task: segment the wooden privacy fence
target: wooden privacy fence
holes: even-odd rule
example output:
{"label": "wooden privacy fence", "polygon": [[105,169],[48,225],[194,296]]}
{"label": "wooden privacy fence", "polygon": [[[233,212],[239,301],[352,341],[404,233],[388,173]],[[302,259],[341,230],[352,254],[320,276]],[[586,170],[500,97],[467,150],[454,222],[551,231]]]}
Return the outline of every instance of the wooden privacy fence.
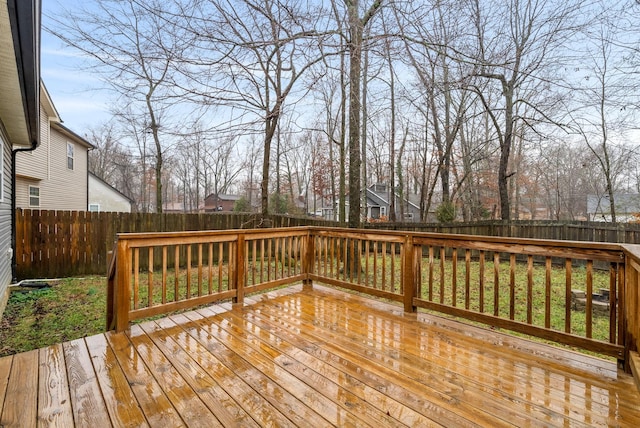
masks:
{"label": "wooden privacy fence", "polygon": [[[228,213],[178,214],[47,211],[17,209],[16,214],[16,274],[18,279],[64,277],[104,273],[108,252],[115,241],[117,233],[134,232],[158,232],[243,229],[265,227],[322,226],[338,226],[335,222],[320,220],[316,218],[299,218],[287,216],[272,216],[266,220],[255,214]],[[640,243],[640,225],[630,224],[621,224],[616,227],[600,223],[587,222],[569,223],[530,221],[504,222],[492,221],[490,222],[439,224],[393,223],[365,224],[367,229],[376,230],[380,228],[428,232],[545,239],[553,239],[625,243]]]}
{"label": "wooden privacy fence", "polygon": [[[107,262],[107,254],[111,249],[118,233],[131,232],[154,232],[241,229],[263,227],[267,222],[255,214],[228,213],[185,214],[127,213],[30,210],[17,209],[16,214],[16,275],[18,279],[67,277],[92,274],[104,274]],[[278,216],[271,216],[268,221],[268,226],[285,227],[304,225],[329,225],[333,223],[319,220]]]}
{"label": "wooden privacy fence", "polygon": [[[640,306],[638,290],[640,279],[640,247],[628,245],[403,232],[311,227],[292,228],[119,235],[114,260],[108,272],[108,297],[107,325],[118,330],[126,329],[129,321],[226,299],[241,305],[246,294],[303,281],[306,285],[316,281],[399,302],[407,313],[423,308],[616,357],[630,370],[640,335]],[[577,305],[574,295],[577,289],[584,293],[584,305]],[[605,303],[598,300],[600,290],[609,296]],[[596,311],[594,307],[603,305],[605,310]]]}

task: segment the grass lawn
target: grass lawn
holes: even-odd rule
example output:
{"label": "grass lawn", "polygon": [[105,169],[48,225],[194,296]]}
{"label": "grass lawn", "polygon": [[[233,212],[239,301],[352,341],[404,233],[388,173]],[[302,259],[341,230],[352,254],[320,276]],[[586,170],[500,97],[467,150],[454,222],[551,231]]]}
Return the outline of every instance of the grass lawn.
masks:
{"label": "grass lawn", "polygon": [[23,289],[12,292],[0,324],[0,356],[4,356],[104,332],[106,312],[106,277],[94,276],[93,277],[64,279],[48,288],[28,290]]}

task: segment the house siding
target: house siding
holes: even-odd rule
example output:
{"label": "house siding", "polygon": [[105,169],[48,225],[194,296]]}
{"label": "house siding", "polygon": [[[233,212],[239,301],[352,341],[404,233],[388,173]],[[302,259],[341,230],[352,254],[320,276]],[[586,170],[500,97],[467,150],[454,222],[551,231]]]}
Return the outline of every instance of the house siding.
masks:
{"label": "house siding", "polygon": [[0,143],[2,144],[3,156],[3,167],[2,171],[3,177],[3,197],[0,203],[0,316],[3,312],[8,296],[8,285],[12,282],[11,261],[11,234],[12,230],[11,217],[11,196],[12,192],[11,183],[12,183],[11,176],[11,146],[1,122],[0,124]]}
{"label": "house siding", "polygon": [[[39,147],[34,151],[23,152],[17,155],[16,164],[16,175],[19,177],[28,177],[32,179],[41,180],[47,179],[50,167],[48,164],[48,153],[50,149],[50,138],[49,117],[45,109],[41,107],[40,112],[40,131],[41,139]],[[16,193],[18,206],[28,206],[28,195],[23,195]]]}
{"label": "house siding", "polygon": [[131,212],[131,201],[121,194],[94,176],[89,174],[89,204],[98,204],[101,212]]}
{"label": "house siding", "polygon": [[[41,108],[41,145],[33,152],[19,153],[17,157],[16,206],[20,208],[30,208],[46,210],[72,210],[83,211],[87,210],[88,189],[87,176],[88,172],[87,167],[88,150],[86,146],[79,143],[53,127],[45,111]],[[36,186],[40,188],[40,207],[29,206],[29,186]],[[74,170],[67,169],[67,142],[74,144]]]}

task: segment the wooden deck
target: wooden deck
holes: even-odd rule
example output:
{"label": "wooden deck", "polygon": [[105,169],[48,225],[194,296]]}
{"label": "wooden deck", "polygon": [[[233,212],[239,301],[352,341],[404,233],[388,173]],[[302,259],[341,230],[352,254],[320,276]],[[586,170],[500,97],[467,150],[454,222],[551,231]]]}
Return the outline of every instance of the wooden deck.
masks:
{"label": "wooden deck", "polygon": [[291,287],[246,300],[243,309],[232,309],[228,303],[133,326],[127,333],[108,333],[0,359],[0,426],[86,426],[94,428],[106,426],[292,426],[311,427],[334,426],[449,426],[617,426],[640,427],[640,395],[630,376],[618,371],[612,363],[424,314],[406,314],[398,307],[313,285],[313,290]]}

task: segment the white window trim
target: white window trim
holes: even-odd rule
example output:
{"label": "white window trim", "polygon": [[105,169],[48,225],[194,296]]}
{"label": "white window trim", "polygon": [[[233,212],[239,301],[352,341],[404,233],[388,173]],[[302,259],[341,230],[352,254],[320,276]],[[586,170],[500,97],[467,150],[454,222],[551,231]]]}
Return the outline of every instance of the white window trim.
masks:
{"label": "white window trim", "polygon": [[[41,206],[41,202],[40,187],[36,186],[29,185],[28,188],[29,207],[39,208]],[[31,189],[37,189],[38,191],[38,197],[37,195],[38,201],[38,205],[33,205],[32,202],[32,197],[36,197],[31,195]]]}
{"label": "white window trim", "polygon": [[[73,143],[69,142],[67,142],[67,152],[66,156],[67,162],[67,169],[72,170],[76,169],[75,168],[75,149]],[[71,159],[72,166],[73,167],[69,168],[69,161]],[[68,155],[71,151],[71,156]]]}
{"label": "white window trim", "polygon": [[[89,212],[100,212],[100,204],[98,203],[90,203],[88,207]],[[98,209],[96,210],[92,210],[91,207],[95,207]]]}

